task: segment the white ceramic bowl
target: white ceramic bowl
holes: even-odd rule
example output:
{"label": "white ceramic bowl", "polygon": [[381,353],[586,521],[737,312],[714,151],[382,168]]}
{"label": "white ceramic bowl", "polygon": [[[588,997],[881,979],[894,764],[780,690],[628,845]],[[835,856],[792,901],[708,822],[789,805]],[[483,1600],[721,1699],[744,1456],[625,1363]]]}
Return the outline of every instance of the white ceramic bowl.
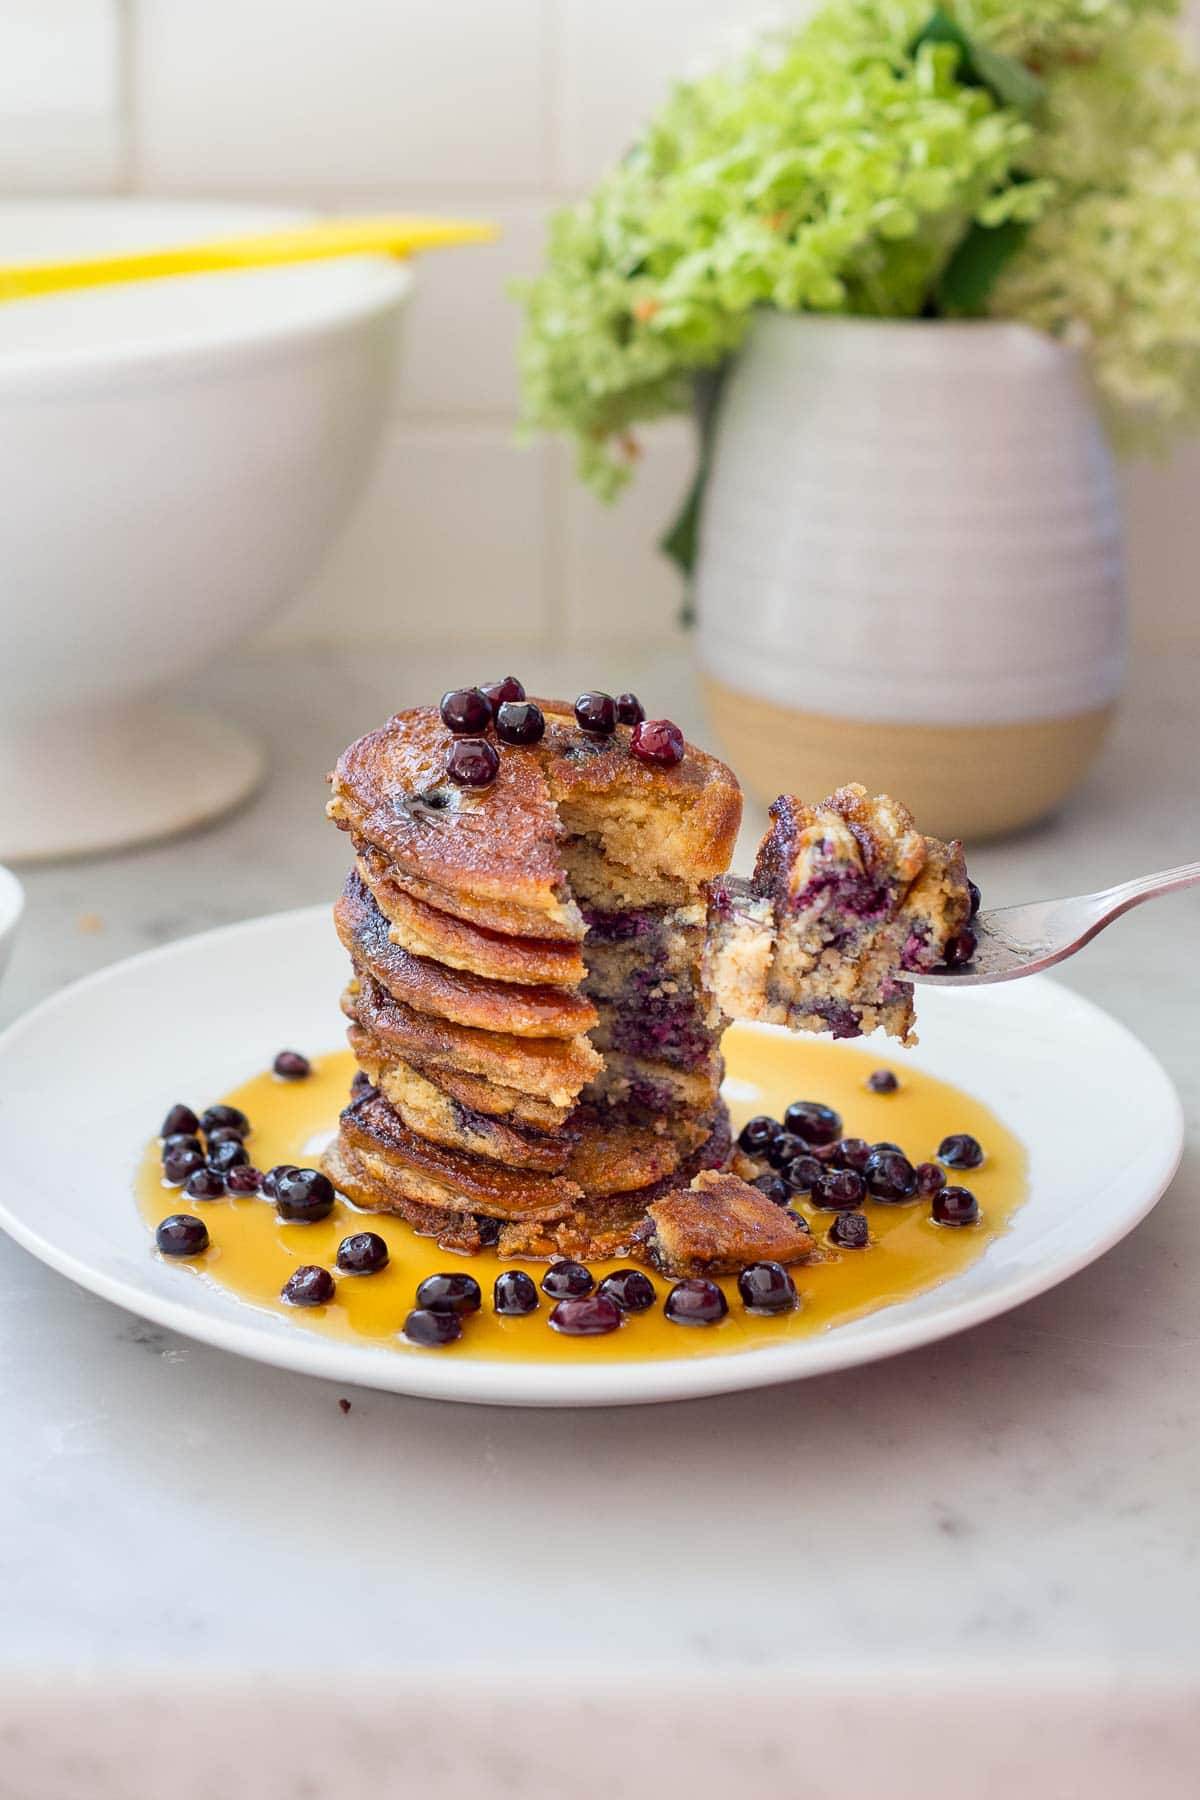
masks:
{"label": "white ceramic bowl", "polygon": [[[368,471],[386,416],[398,313],[412,282],[406,267],[383,257],[132,284],[0,305],[0,643],[3,647],[0,717],[0,856],[13,860],[95,850],[176,830],[211,816],[245,794],[260,769],[257,747],[220,719],[172,708],[169,688],[259,626],[298,589],[343,521]],[[296,221],[296,212],[200,204],[97,200],[0,205],[0,263],[245,232]]]}
{"label": "white ceramic bowl", "polygon": [[2,978],[9,961],[19,922],[24,909],[24,891],[16,876],[8,869],[0,865],[0,978]]}

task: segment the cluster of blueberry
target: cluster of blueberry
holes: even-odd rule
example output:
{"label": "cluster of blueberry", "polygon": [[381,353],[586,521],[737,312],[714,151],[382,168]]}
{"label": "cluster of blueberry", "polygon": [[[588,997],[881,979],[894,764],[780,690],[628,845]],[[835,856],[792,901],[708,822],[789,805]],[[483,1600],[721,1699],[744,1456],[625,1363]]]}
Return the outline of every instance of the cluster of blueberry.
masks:
{"label": "cluster of blueberry", "polygon": [[[446,775],[459,786],[482,789],[494,783],[500,767],[499,750],[484,734],[492,726],[498,742],[516,746],[537,743],[545,735],[546,723],[542,709],[527,699],[523,684],[511,675],[496,682],[450,691],[442,697],[439,714],[453,738],[447,759]],[[680,729],[668,720],[647,721],[640,701],[632,692],[613,697],[600,691],[581,694],[574,703],[574,716],[581,731],[594,740],[611,736],[619,723],[633,728],[630,743],[631,753],[647,763],[668,767],[679,763],[686,750]]]}
{"label": "cluster of blueberry", "polygon": [[[548,1322],[554,1330],[569,1336],[601,1336],[620,1328],[626,1315],[643,1312],[655,1305],[658,1295],[652,1279],[639,1268],[622,1268],[596,1282],[591,1270],[576,1261],[564,1260],[550,1266],[541,1279],[541,1290],[553,1303]],[[440,1274],[427,1277],[416,1290],[416,1306],[404,1322],[403,1334],[409,1342],[430,1348],[449,1344],[461,1337],[464,1317],[481,1309],[482,1293],[478,1282],[467,1274]],[[664,1316],[670,1322],[688,1327],[717,1324],[729,1311],[723,1288],[710,1279],[687,1279],[673,1284],[664,1302]],[[779,1263],[761,1262],[746,1268],[738,1278],[739,1293],[747,1310],[769,1314],[793,1310],[798,1304],[797,1292],[788,1272]],[[494,1282],[492,1304],[496,1315],[510,1317],[531,1315],[540,1305],[537,1286],[526,1271],[504,1270]]]}
{"label": "cluster of blueberry", "polygon": [[[321,1171],[283,1163],[263,1172],[251,1166],[245,1144],[252,1127],[245,1113],[230,1105],[215,1105],[199,1115],[184,1104],[171,1107],[160,1131],[163,1179],[197,1201],[258,1194],[273,1202],[279,1217],[289,1222],[315,1223],[329,1216],[337,1197],[331,1182]],[[640,1268],[619,1269],[597,1283],[588,1268],[571,1260],[553,1264],[542,1277],[541,1290],[554,1303],[548,1323],[564,1335],[597,1336],[619,1328],[626,1314],[645,1311],[658,1300],[655,1285]],[[402,1330],[408,1342],[426,1347],[445,1346],[462,1336],[462,1319],[482,1307],[480,1284],[467,1273],[433,1274],[421,1282]],[[666,1319],[681,1325],[714,1325],[728,1313],[724,1292],[715,1281],[694,1279],[675,1283],[663,1307]],[[764,1261],[745,1269],[739,1278],[739,1293],[748,1310],[777,1314],[799,1304],[792,1279],[781,1265]],[[335,1258],[340,1276],[371,1275],[384,1269],[390,1260],[387,1242],[375,1232],[361,1231],[341,1240]],[[165,1256],[192,1257],[202,1254],[211,1242],[205,1221],[191,1213],[168,1216],[156,1229],[156,1246]],[[285,1303],[301,1307],[326,1306],[336,1295],[335,1275],[321,1265],[297,1266],[280,1292]],[[521,1270],[503,1270],[493,1285],[493,1309],[499,1316],[525,1316],[541,1305],[533,1279]],[[295,1081],[311,1073],[309,1062],[295,1051],[282,1051],[272,1065],[278,1078]]]}
{"label": "cluster of blueberry", "polygon": [[[868,1198],[890,1205],[928,1198],[934,1223],[962,1227],[977,1223],[981,1215],[976,1196],[964,1187],[948,1184],[945,1169],[966,1170],[980,1167],[985,1154],[975,1137],[956,1133],[941,1140],[934,1159],[914,1165],[897,1143],[842,1136],[842,1117],[829,1106],[813,1101],[796,1101],[786,1109],[782,1122],[763,1114],[750,1119],[739,1134],[738,1146],[749,1158],[769,1165],[752,1183],[778,1206],[790,1206],[797,1198],[807,1198],[813,1208],[836,1213],[827,1237],[839,1249],[863,1249],[870,1245],[867,1215],[859,1209]],[[882,1069],[867,1079],[874,1092],[893,1092],[899,1085],[893,1072]]]}
{"label": "cluster of blueberry", "polygon": [[[251,1165],[246,1143],[252,1129],[245,1113],[230,1105],[214,1105],[200,1114],[181,1102],[169,1109],[160,1129],[163,1184],[182,1187],[186,1198],[207,1203],[228,1196],[262,1195],[272,1201],[282,1219],[312,1223],[327,1216],[335,1203],[335,1192],[327,1177],[316,1169],[281,1164],[264,1172]],[[183,1212],[164,1219],[156,1233],[157,1248],[168,1256],[196,1256],[209,1247],[209,1233],[202,1219]],[[285,1049],[276,1056],[272,1070],[281,1081],[303,1080],[311,1073],[311,1064],[301,1053]]]}

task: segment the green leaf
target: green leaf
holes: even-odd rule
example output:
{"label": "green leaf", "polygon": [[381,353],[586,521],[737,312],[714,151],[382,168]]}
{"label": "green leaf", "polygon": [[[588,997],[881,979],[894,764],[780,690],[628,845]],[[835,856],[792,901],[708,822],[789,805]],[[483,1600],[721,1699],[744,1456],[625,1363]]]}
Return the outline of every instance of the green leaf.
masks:
{"label": "green leaf", "polygon": [[1032,112],[1043,95],[1043,83],[1016,59],[998,54],[975,40],[941,6],[936,8],[909,48],[913,56],[924,44],[941,43],[953,45],[960,53],[959,79],[963,86],[977,86],[989,90],[1000,104],[1026,114]]}
{"label": "green leaf", "polygon": [[942,315],[972,316],[982,314],[987,299],[1002,269],[1024,244],[1030,228],[1028,223],[1018,220],[1007,220],[992,228],[973,222],[943,270],[935,295],[937,310]]}
{"label": "green leaf", "polygon": [[705,492],[711,465],[719,406],[731,364],[727,360],[713,368],[697,370],[693,377],[693,410],[698,430],[699,444],[696,472],[674,520],[658,541],[658,548],[682,573],[686,584],[681,623],[690,624],[694,619],[690,589],[699,547],[699,530]]}
{"label": "green leaf", "polygon": [[[693,574],[698,546],[699,523],[704,489],[707,477],[707,468],[702,461],[698,467],[680,508],[672,524],[659,540],[658,547],[676,566],[689,583]],[[689,616],[685,611],[685,621]]]}
{"label": "green leaf", "polygon": [[1024,114],[1030,114],[1039,103],[1044,91],[1044,83],[1023,64],[1012,58],[997,53],[971,39],[970,59],[982,85],[987,88],[1005,105]]}

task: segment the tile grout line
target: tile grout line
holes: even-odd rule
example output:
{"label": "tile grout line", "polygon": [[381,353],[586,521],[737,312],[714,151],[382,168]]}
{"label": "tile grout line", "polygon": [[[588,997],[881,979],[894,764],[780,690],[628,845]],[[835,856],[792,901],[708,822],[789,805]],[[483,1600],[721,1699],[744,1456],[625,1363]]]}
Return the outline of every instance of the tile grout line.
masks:
{"label": "tile grout line", "polygon": [[137,192],[137,174],[139,159],[137,91],[136,24],[135,11],[137,0],[113,0],[114,23],[117,36],[116,57],[119,163],[116,187],[119,192],[130,194]]}

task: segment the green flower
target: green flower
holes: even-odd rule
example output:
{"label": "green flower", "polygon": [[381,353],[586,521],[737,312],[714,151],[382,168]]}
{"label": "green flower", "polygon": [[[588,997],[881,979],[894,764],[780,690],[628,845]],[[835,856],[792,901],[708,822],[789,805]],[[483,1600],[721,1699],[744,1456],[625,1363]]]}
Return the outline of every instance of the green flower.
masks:
{"label": "green flower", "polygon": [[758,308],[898,317],[969,311],[1022,319],[1088,349],[1109,407],[1139,423],[1190,425],[1200,414],[1200,80],[1163,16],[1172,8],[1136,0],[959,0],[952,12],[902,0],[836,0],[804,24],[765,36],[741,60],[680,86],[587,200],[553,218],[544,272],[519,289],[527,312],[521,352],[525,427],[572,434],[582,476],[605,497],[617,492],[633,466],[632,426],[690,406],[695,377],[736,353]]}

